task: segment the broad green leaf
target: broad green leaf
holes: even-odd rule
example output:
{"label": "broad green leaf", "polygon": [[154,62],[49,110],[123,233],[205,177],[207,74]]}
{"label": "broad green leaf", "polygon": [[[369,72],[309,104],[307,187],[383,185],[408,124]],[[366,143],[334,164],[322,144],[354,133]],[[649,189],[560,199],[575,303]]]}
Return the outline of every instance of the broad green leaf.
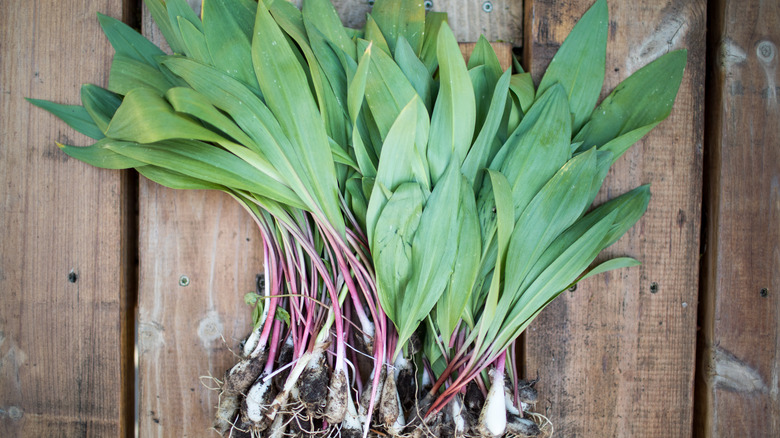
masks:
{"label": "broad green leaf", "polygon": [[530,73],[513,74],[510,83],[510,89],[517,98],[523,112],[523,113],[527,113],[534,101],[535,93],[533,82]]}
{"label": "broad green leaf", "polygon": [[169,46],[175,53],[183,53],[184,49],[177,37],[170,22],[167,10],[166,1],[164,0],[143,0],[151,14],[154,21],[160,30]]}
{"label": "broad green leaf", "polygon": [[365,91],[371,56],[371,47],[370,43],[361,56],[359,63],[353,78],[349,85],[347,102],[350,119],[352,126],[352,144],[356,159],[362,174],[367,177],[372,177],[376,176],[377,157],[374,153],[373,147],[367,147],[363,139],[363,134],[361,134],[360,124],[364,119],[359,117],[363,106]]}
{"label": "broad green leaf", "polygon": [[304,208],[304,205],[292,191],[267,176],[259,170],[243,160],[226,151],[198,141],[178,140],[171,140],[146,144],[116,143],[105,146],[110,150],[142,162],[167,169],[208,182],[240,190],[245,190],[286,204],[296,208]]}
{"label": "broad green leaf", "polygon": [[545,185],[528,205],[517,221],[508,249],[507,258],[512,262],[512,269],[507,268],[504,288],[507,292],[506,297],[521,291],[520,287],[525,277],[550,243],[574,222],[589,203],[589,194],[594,176],[598,173],[596,151],[593,149],[575,157],[565,164]]}
{"label": "broad green leaf", "polygon": [[196,60],[211,65],[214,63],[212,58],[204,35],[201,29],[182,17],[178,18],[178,25],[181,32],[186,55]]}
{"label": "broad green leaf", "polygon": [[615,88],[593,112],[587,123],[573,140],[583,142],[580,151],[595,146],[601,147],[622,136],[627,136],[608,147],[613,151],[615,160],[630,146],[629,141],[639,138],[663,120],[670,114],[684,72],[687,56],[686,50],[679,50],[664,55],[634,73]]}
{"label": "broad green leaf", "polygon": [[400,320],[393,321],[396,325],[399,334],[398,343],[399,347],[403,346],[423,319],[429,314],[446,287],[453,272],[456,258],[459,227],[457,221],[460,206],[462,177],[458,167],[452,165],[442,177],[440,183],[436,186],[428,199],[423,211],[418,229],[412,244],[412,264],[414,271],[407,287],[396,306],[399,310]]}
{"label": "broad green leaf", "polygon": [[484,35],[481,34],[468,60],[468,69],[470,70],[478,66],[485,65],[485,73],[491,88],[495,86],[496,83],[503,73],[499,60],[494,50]]}
{"label": "broad green leaf", "polygon": [[540,273],[592,227],[604,218],[614,213],[615,219],[599,247],[599,252],[619,239],[628,229],[632,227],[645,212],[650,198],[649,186],[641,186],[610,201],[598,207],[577,221],[552,242],[545,252],[526,277],[520,289],[525,289]]}
{"label": "broad green leaf", "polygon": [[437,48],[438,34],[442,25],[447,22],[447,14],[442,12],[430,12],[426,15],[425,22],[424,37],[422,47],[419,58],[424,64],[432,76],[439,65],[437,54]]}
{"label": "broad green leaf", "polygon": [[395,52],[396,43],[399,36],[404,37],[411,47],[415,54],[419,54],[422,48],[426,17],[423,2],[416,0],[376,0],[372,9],[372,16],[381,30],[389,46],[391,53]]}
{"label": "broad green leaf", "polygon": [[441,177],[451,160],[459,169],[465,158],[472,141],[476,116],[475,99],[468,71],[456,40],[448,25],[443,23],[439,32],[437,47],[437,54],[439,61],[440,88],[431,120],[431,127],[427,155],[431,172],[431,179],[434,184]]}
{"label": "broad green leaf", "polygon": [[482,182],[482,173],[496,152],[493,148],[505,108],[507,101],[507,96],[509,88],[511,72],[505,72],[499,80],[493,92],[487,114],[485,118],[486,122],[483,125],[462,166],[462,172],[474,189],[474,193],[479,193]]}
{"label": "broad green leaf", "polygon": [[572,131],[576,133],[583,126],[597,102],[603,84],[605,73],[606,47],[608,28],[608,9],[606,0],[597,0],[580,19],[566,38],[549,65],[539,85],[538,96],[557,83],[563,86],[570,105],[570,111],[573,115]]}
{"label": "broad green leaf", "polygon": [[618,257],[603,262],[592,269],[588,270],[586,274],[581,277],[578,282],[593,276],[612,270],[628,267],[632,267],[641,265],[641,262],[631,257]]}
{"label": "broad green leaf", "polygon": [[68,155],[92,166],[109,169],[123,169],[144,166],[146,163],[123,156],[109,149],[108,146],[114,144],[123,143],[117,140],[104,138],[92,145],[83,147],[71,146],[58,143],[59,148]]}
{"label": "broad green leaf", "polygon": [[153,90],[146,88],[138,88],[128,93],[114,115],[106,131],[107,136],[116,139],[144,143],[148,143],[177,138],[219,142],[225,139],[209,130],[190,118],[176,113],[169,103]]}
{"label": "broad green leaf", "polygon": [[413,271],[412,258],[412,245],[414,237],[420,222],[424,200],[423,194],[418,184],[411,182],[401,184],[388,200],[386,206],[379,215],[371,242],[371,251],[376,269],[377,292],[383,309],[392,321],[397,321],[401,320],[400,309],[396,307],[398,297],[406,287]]}
{"label": "broad green leaf", "polygon": [[300,177],[311,182],[307,186],[311,191],[317,205],[312,206],[316,215],[318,209],[339,234],[345,233],[345,226],[340,209],[335,167],[329,145],[326,131],[310,90],[306,76],[294,55],[286,39],[266,8],[262,3],[258,3],[252,47],[252,59],[257,79],[269,109],[274,113],[284,133],[290,140],[293,150],[302,166]]}
{"label": "broad green leaf", "polygon": [[157,57],[165,54],[164,52],[136,31],[120,21],[114,18],[98,13],[98,19],[103,30],[117,54],[145,63],[151,66],[158,67]]}
{"label": "broad green leaf", "polygon": [[224,186],[199,179],[168,169],[156,166],[148,165],[137,168],[138,172],[143,176],[156,183],[172,189],[191,190],[227,190]]}
{"label": "broad green leaf", "polygon": [[212,105],[210,101],[202,94],[190,88],[179,87],[169,89],[165,96],[172,107],[176,112],[190,115],[207,123],[213,127],[213,129],[218,129],[223,133],[238,143],[248,147],[253,146],[257,148],[247,134],[243,131],[229,118]]}
{"label": "broad green leaf", "polygon": [[[366,224],[369,241],[372,241],[378,218],[385,206],[386,201],[379,191],[384,189],[393,192],[402,184],[408,182],[414,182],[428,191],[430,186],[426,170],[422,162],[424,158],[416,147],[415,140],[418,135],[421,103],[418,98],[414,98],[401,112],[387,135],[380,159],[374,186],[369,202],[366,220]],[[424,116],[421,120],[427,120]]]}
{"label": "broad green leaf", "polygon": [[113,59],[110,70],[108,90],[121,95],[125,95],[134,89],[139,88],[149,88],[156,91],[160,94],[164,94],[167,90],[173,86],[159,69],[146,63],[122,55],[116,54]]}
{"label": "broad green leaf", "polygon": [[[172,33],[177,42],[173,46],[184,48],[188,46],[187,36],[183,35],[181,28],[181,22],[187,22],[196,27],[199,32],[203,32],[202,24],[200,20],[192,9],[185,0],[165,0],[165,7],[167,8],[168,20]],[[185,52],[189,55],[191,53]]]}
{"label": "broad green leaf", "polygon": [[391,53],[388,43],[385,38],[385,37],[371,14],[368,14],[366,23],[364,36],[365,40],[370,42],[389,56]]}
{"label": "broad green leaf", "polygon": [[45,100],[26,98],[26,100],[32,104],[49,112],[62,120],[69,126],[78,132],[96,140],[100,140],[104,135],[100,128],[99,129],[85,108],[79,105],[68,105],[60,104]]}
{"label": "broad green leaf", "polygon": [[600,243],[610,227],[615,218],[614,213],[604,218],[589,229],[546,268],[530,286],[524,292],[519,301],[515,303],[495,338],[493,350],[497,352],[502,350],[512,343],[548,303],[561,292],[584,271],[600,251]]}
{"label": "broad green leaf", "polygon": [[85,109],[100,130],[105,133],[112,118],[123,101],[121,97],[110,91],[91,84],[84,84],[81,88],[81,97],[82,103]]}
{"label": "broad green leaf", "polygon": [[481,237],[474,193],[468,181],[462,176],[460,202],[460,208],[458,212],[457,223],[459,228],[457,252],[453,272],[445,289],[436,306],[436,322],[439,327],[445,344],[449,344],[450,338],[459,322],[463,316],[470,298],[478,272],[481,253]]}
{"label": "broad green leaf", "polygon": [[421,98],[427,109],[431,111],[433,104],[433,97],[435,84],[431,76],[425,66],[419,59],[412,48],[403,36],[399,36],[395,49],[394,58],[396,62],[416,91]]}
{"label": "broad green leaf", "polygon": [[202,19],[204,36],[215,67],[235,78],[252,88],[258,89],[257,80],[253,71],[252,56],[251,16],[236,9],[239,4],[234,0],[208,0],[203,3]]}
{"label": "broad green leaf", "polygon": [[332,3],[328,0],[308,0],[303,3],[302,13],[304,18],[310,20],[325,37],[330,42],[337,46],[345,53],[353,59],[357,59],[357,55],[356,44],[348,35]]}

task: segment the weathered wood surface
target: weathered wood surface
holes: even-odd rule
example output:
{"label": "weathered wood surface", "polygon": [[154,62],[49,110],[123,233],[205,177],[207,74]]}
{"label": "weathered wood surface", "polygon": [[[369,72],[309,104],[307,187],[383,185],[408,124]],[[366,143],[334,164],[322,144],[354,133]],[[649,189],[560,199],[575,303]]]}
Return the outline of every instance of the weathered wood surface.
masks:
{"label": "weathered wood surface", "polygon": [[706,149],[708,176],[706,183],[707,231],[703,275],[700,348],[700,367],[697,374],[696,425],[697,437],[775,437],[780,435],[780,288],[780,124],[778,57],[780,41],[780,4],[776,2],[743,2],[723,0],[710,3],[710,44],[711,76],[708,82],[708,144]]}
{"label": "weathered wood surface", "polygon": [[[671,437],[690,436],[692,428],[701,197],[705,10],[705,1],[639,2],[611,2],[605,93],[646,63],[673,49],[688,48],[688,65],[672,115],[614,165],[596,202],[602,202],[642,184],[650,182],[653,196],[646,215],[623,239],[606,252],[609,256],[631,255],[644,263],[641,267],[621,270],[587,280],[573,292],[564,292],[527,331],[527,376],[539,378],[540,402],[536,409],[552,419],[558,437]],[[526,0],[526,63],[537,80],[571,28],[593,1],[587,0],[555,1]]]}
{"label": "weathered wood surface", "polygon": [[[448,22],[457,40],[463,42],[476,42],[482,34],[490,41],[499,41],[508,43],[514,46],[521,46],[523,35],[523,15],[522,0],[422,0],[427,10],[448,13]],[[371,12],[373,1],[363,0],[332,0],[334,5],[342,20],[346,25],[355,28],[360,28],[365,25],[366,14]],[[292,0],[296,5],[300,6],[302,0]]]}
{"label": "weathered wood surface", "polygon": [[[243,295],[254,290],[255,276],[262,271],[262,253],[260,236],[250,216],[228,195],[217,192],[171,190],[141,178],[139,193],[139,244],[140,264],[138,316],[139,391],[138,410],[140,437],[195,437],[208,436],[218,399],[217,384],[209,376],[221,379],[225,371],[238,361],[233,353],[251,328],[249,309],[243,302]],[[144,33],[159,45],[164,41],[158,32],[153,32],[148,14],[144,18]],[[198,3],[190,1],[191,5],[198,11]]]}
{"label": "weathered wood surface", "polygon": [[0,225],[0,437],[118,437],[132,431],[132,310],[127,304],[131,266],[128,227],[133,215],[129,210],[127,173],[100,170],[67,158],[53,142],[88,144],[88,140],[42,110],[24,101],[24,97],[43,98],[71,104],[79,103],[79,86],[83,81],[106,85],[111,50],[98,25],[96,11],[118,17],[122,16],[122,1],[0,1]]}

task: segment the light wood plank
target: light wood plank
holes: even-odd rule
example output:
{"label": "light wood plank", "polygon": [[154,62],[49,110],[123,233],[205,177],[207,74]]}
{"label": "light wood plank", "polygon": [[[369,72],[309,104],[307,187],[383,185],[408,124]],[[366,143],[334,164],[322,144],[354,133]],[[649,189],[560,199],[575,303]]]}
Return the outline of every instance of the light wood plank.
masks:
{"label": "light wood plank", "polygon": [[[623,437],[658,436],[674,437],[691,435],[692,423],[698,277],[702,159],[705,5],[704,1],[685,1],[632,3],[612,1],[610,5],[610,29],[608,45],[606,92],[641,66],[672,49],[688,48],[689,62],[672,115],[614,165],[596,202],[600,203],[643,183],[651,183],[653,198],[643,219],[620,241],[606,252],[609,256],[630,255],[644,262],[641,267],[618,271],[585,281],[575,292],[564,292],[527,331],[527,375],[539,378],[540,404],[537,408],[552,420],[558,437],[597,436]],[[565,2],[530,0],[526,4],[526,61],[537,81],[559,45],[592,1],[578,0]]]}
{"label": "light wood plank", "polygon": [[0,2],[0,224],[0,437],[76,436],[93,437],[125,436],[132,431],[132,308],[128,308],[128,283],[131,271],[129,231],[130,219],[127,173],[95,169],[68,157],[55,146],[55,141],[73,144],[90,144],[89,140],[42,110],[24,101],[24,96],[74,104],[79,103],[79,85],[88,82],[105,85],[111,50],[99,27],[95,12],[121,17],[122,1],[8,1]]}
{"label": "light wood plank", "polygon": [[704,437],[757,436],[780,436],[780,382],[780,248],[780,127],[778,49],[780,42],[780,3],[755,1],[741,2],[724,0],[710,3],[711,15],[710,56],[713,74],[708,86],[708,132],[706,202],[708,220],[703,274],[702,305],[701,355],[697,383],[697,412],[696,435]]}
{"label": "light wood plank", "polygon": [[[231,197],[218,192],[168,190],[141,177],[139,194],[140,214],[139,247],[140,261],[138,335],[139,373],[139,430],[142,437],[193,437],[208,436],[218,399],[218,392],[208,389],[217,385],[209,376],[221,379],[225,371],[238,361],[233,353],[251,328],[249,308],[243,303],[244,294],[254,290],[255,276],[262,271],[262,253],[260,236],[251,218]],[[144,34],[157,44],[164,45],[163,40],[146,10],[143,16]],[[190,1],[192,7],[199,11],[199,2]]]}

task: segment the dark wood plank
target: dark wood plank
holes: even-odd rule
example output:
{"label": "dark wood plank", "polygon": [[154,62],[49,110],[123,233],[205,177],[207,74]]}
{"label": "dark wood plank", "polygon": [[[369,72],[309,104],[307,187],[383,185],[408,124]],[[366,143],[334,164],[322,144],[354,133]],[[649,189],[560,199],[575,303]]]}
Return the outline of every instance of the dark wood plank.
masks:
{"label": "dark wood plank", "polygon": [[[672,115],[615,164],[596,202],[600,203],[643,183],[651,183],[653,198],[643,219],[618,243],[606,251],[609,256],[630,255],[644,262],[641,267],[612,272],[583,282],[575,292],[564,292],[527,331],[527,375],[539,378],[540,403],[536,409],[551,418],[558,436],[575,437],[605,436],[618,437],[661,436],[689,436],[692,429],[701,196],[705,7],[704,1],[684,1],[632,3],[612,1],[610,5],[610,24],[605,91],[609,90],[640,67],[671,49],[688,48],[690,60]],[[592,0],[551,1],[529,0],[526,4],[526,62],[537,80],[576,20],[589,8]]]}
{"label": "dark wood plank", "polygon": [[700,360],[697,378],[697,407],[696,436],[708,437],[751,436],[780,436],[780,382],[780,247],[780,127],[778,53],[780,42],[780,4],[774,2],[721,0],[710,3],[710,42],[711,75],[708,81],[708,132],[706,172],[707,232],[704,262],[701,313]]}
{"label": "dark wood plank", "polygon": [[54,143],[86,144],[90,141],[47,113],[24,101],[25,96],[73,104],[79,103],[79,84],[89,82],[105,85],[111,50],[99,27],[95,12],[121,17],[122,1],[8,1],[0,2],[0,192],[0,396],[0,437],[85,436],[93,437],[128,436],[132,431],[132,308],[128,308],[131,267],[130,217],[127,173],[95,169],[62,154]]}

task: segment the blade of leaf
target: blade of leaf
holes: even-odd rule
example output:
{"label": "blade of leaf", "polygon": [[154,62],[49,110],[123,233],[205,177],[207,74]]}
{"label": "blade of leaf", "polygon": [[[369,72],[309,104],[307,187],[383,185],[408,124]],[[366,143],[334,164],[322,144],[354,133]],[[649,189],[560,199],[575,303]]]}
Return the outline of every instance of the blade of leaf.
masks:
{"label": "blade of leaf", "polygon": [[45,100],[26,98],[26,100],[32,104],[49,112],[62,120],[69,126],[78,132],[96,140],[99,140],[105,136],[95,123],[85,108],[79,105],[70,105],[60,104]]}

